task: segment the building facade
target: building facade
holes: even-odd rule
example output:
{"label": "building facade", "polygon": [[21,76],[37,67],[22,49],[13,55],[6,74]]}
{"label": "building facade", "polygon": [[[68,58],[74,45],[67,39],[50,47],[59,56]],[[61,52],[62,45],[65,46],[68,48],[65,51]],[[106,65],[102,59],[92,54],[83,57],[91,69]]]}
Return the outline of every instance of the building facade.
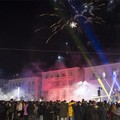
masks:
{"label": "building facade", "polygon": [[39,100],[40,96],[41,92],[40,94],[41,88],[41,78],[39,77],[31,77],[27,78],[21,78],[9,80],[5,87],[6,87],[5,94],[6,92],[6,94],[9,98],[13,98],[17,100],[19,99],[30,100]]}
{"label": "building facade", "polygon": [[109,94],[112,99],[120,99],[119,95],[120,89],[120,85],[119,87],[120,81],[120,63],[115,63],[113,64],[108,64],[90,67],[87,67],[82,69],[78,67],[64,69],[51,71],[46,72],[42,72],[42,96],[45,97],[46,100],[72,100],[70,99],[79,100],[84,99],[88,100],[93,99],[97,100],[99,99],[103,100],[107,100]]}
{"label": "building facade", "polygon": [[72,96],[73,89],[74,88],[70,86],[72,86],[76,83],[81,82],[79,81],[84,81],[84,74],[81,74],[82,71],[83,73],[83,69],[81,69],[78,67],[73,67],[75,68],[70,68],[58,70],[50,71],[46,72],[42,72],[42,96],[47,100],[68,100],[73,99],[73,94]]}
{"label": "building facade", "polygon": [[99,82],[98,81],[98,77],[99,79],[103,84],[103,85],[105,88],[107,92],[111,97],[111,98],[114,97],[113,100],[114,98],[116,99],[120,99],[119,95],[120,91],[120,63],[116,63],[112,64],[108,64],[97,66],[84,68],[85,74],[85,81],[86,81],[91,84],[93,85],[95,86],[93,86],[96,92],[96,94],[95,92],[96,96],[99,95],[103,96],[103,99],[106,94],[104,90],[101,86]]}
{"label": "building facade", "polygon": [[[109,64],[97,66],[95,66],[83,68],[76,67],[50,71],[45,72],[41,72],[42,76],[40,77],[36,77],[22,78],[10,80],[8,82],[4,87],[6,88],[5,90],[6,96],[13,97],[17,99],[24,98],[22,99],[31,100],[40,100],[38,99],[43,98],[46,100],[68,100],[66,101],[73,100],[80,100],[84,98],[84,99],[88,100],[101,98],[102,100],[107,99],[108,99],[108,95],[113,99],[117,100],[120,99],[120,63],[116,63],[112,64]],[[106,94],[106,90],[107,92],[109,94]]]}

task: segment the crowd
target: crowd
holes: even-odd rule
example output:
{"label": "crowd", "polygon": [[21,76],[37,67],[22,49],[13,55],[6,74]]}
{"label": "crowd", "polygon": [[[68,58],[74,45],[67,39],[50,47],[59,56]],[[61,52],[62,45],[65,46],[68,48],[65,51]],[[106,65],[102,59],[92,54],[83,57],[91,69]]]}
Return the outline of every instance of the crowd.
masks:
{"label": "crowd", "polygon": [[120,120],[120,104],[118,103],[114,103],[108,104],[105,100],[104,102],[100,102],[90,101],[88,102],[83,99],[82,101],[75,101],[71,100],[70,102],[65,101],[58,101],[60,100],[54,101],[40,101],[42,102],[34,101],[15,101],[12,99],[9,101],[0,101],[0,120]]}

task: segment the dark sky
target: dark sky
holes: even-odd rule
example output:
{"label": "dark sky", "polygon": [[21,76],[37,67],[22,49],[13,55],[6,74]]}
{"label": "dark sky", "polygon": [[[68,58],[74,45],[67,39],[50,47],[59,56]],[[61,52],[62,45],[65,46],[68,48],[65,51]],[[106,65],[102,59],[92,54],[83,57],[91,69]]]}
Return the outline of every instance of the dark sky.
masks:
{"label": "dark sky", "polygon": [[[47,7],[50,5],[47,3],[42,1],[38,2],[28,1],[0,1],[0,39],[1,43],[0,44],[0,48],[7,48],[6,50],[0,49],[0,67],[1,71],[11,73],[16,73],[22,70],[23,66],[29,62],[40,58],[38,56],[39,53],[38,52],[34,52],[23,50],[15,50],[18,49],[40,49],[40,45],[41,41],[36,41],[34,31],[36,26],[37,26],[36,22],[38,18],[37,18],[41,12],[42,11],[46,9],[45,6]],[[37,54],[37,56],[35,55],[33,54]],[[34,57],[34,58],[32,57],[33,55]]]}
{"label": "dark sky", "polygon": [[[35,32],[35,30],[42,27],[47,26],[54,21],[56,19],[52,19],[42,18],[39,16],[40,14],[49,12],[49,13],[53,12],[53,6],[54,8],[53,2],[47,0],[31,1],[18,1],[20,0],[14,1],[9,1],[11,0],[7,1],[0,1],[0,69],[3,74],[4,77],[10,75],[8,74],[13,74],[21,72],[26,65],[30,63],[35,62],[41,61],[45,63],[46,63],[47,68],[48,67],[54,64],[56,59],[57,59],[57,55],[61,55],[67,58],[64,60],[68,63],[76,64],[72,62],[74,61],[69,61],[69,57],[74,56],[70,59],[72,60],[77,56],[74,52],[73,56],[71,52],[70,55],[66,54],[67,50],[68,51],[81,52],[76,48],[76,46],[69,34],[67,30],[67,29],[60,32],[53,38],[52,38],[48,44],[45,43],[48,38],[51,34],[49,29],[43,29],[37,32]],[[114,53],[119,53],[120,51],[120,47],[119,49],[120,43],[120,6],[115,7],[112,11],[101,11],[102,16],[105,21],[107,22],[100,24],[93,24],[95,33],[103,49],[103,51],[111,53],[116,52]],[[82,42],[85,47],[89,47],[86,49],[89,51],[95,52],[91,46],[91,43],[84,33],[83,34],[79,36],[84,40]],[[111,54],[107,54],[109,58],[116,58],[116,55]],[[79,54],[78,56],[78,60],[82,60],[84,59],[79,58]],[[116,61],[119,61],[119,54],[117,54],[118,60]],[[64,54],[64,52],[57,52],[58,51],[66,51]],[[70,44],[66,45],[66,43],[67,42]],[[67,65],[70,66],[75,66],[73,65]],[[57,51],[55,52],[51,52],[53,51]]]}

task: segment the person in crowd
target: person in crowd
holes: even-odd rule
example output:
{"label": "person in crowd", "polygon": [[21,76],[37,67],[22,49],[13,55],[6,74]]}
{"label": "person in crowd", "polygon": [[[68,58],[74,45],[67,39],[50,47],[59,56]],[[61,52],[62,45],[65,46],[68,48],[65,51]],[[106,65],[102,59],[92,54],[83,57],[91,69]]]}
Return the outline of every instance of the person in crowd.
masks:
{"label": "person in crowd", "polygon": [[0,101],[0,119],[5,120],[6,120],[6,108],[5,101]]}
{"label": "person in crowd", "polygon": [[9,101],[0,101],[0,120],[120,120],[120,104],[116,103],[110,103],[112,104],[105,102],[96,102],[91,100],[88,102],[84,100],[80,101],[74,101],[66,102],[66,100],[62,101],[43,101],[39,102],[31,101],[23,102],[25,101],[13,101],[12,99]]}
{"label": "person in crowd", "polygon": [[38,118],[38,102],[37,101],[33,103],[34,108],[33,113],[34,111],[34,120],[37,120]]}
{"label": "person in crowd", "polygon": [[65,100],[61,102],[60,105],[60,120],[67,120],[68,116],[68,105]]}
{"label": "person in crowd", "polygon": [[83,120],[85,120],[85,116],[87,108],[88,108],[88,105],[87,100],[86,102],[83,98],[81,105],[82,111],[82,116]]}
{"label": "person in crowd", "polygon": [[107,109],[105,107],[105,103],[103,102],[98,102],[97,106],[98,105],[99,106],[100,114],[100,120],[108,120],[107,111]]}
{"label": "person in crowd", "polygon": [[85,120],[100,120],[100,112],[99,108],[96,103],[95,101],[90,101],[90,103],[86,111],[85,118]]}
{"label": "person in crowd", "polygon": [[16,105],[16,118],[14,119],[19,120],[21,120],[22,116],[23,109],[23,105],[22,101],[18,101]]}
{"label": "person in crowd", "polygon": [[38,105],[38,112],[40,120],[44,120],[45,114],[45,105],[43,101],[41,102],[39,102]]}
{"label": "person in crowd", "polygon": [[55,120],[60,120],[60,101],[56,101],[54,107]]}
{"label": "person in crowd", "polygon": [[30,120],[34,120],[34,108],[33,101],[29,101],[28,104],[28,119]]}
{"label": "person in crowd", "polygon": [[74,120],[74,112],[73,107],[75,103],[74,100],[71,100],[68,104],[68,116],[70,120]]}
{"label": "person in crowd", "polygon": [[54,109],[55,103],[56,102],[51,101],[50,102],[50,114],[51,118],[50,116],[51,120],[55,120],[55,116],[56,118]]}
{"label": "person in crowd", "polygon": [[112,120],[113,114],[116,110],[116,105],[113,103],[112,103],[108,111],[108,116],[109,120]]}
{"label": "person in crowd", "polygon": [[7,111],[9,120],[14,120],[15,116],[15,106],[16,108],[15,103],[13,100],[14,99],[10,99],[10,100],[7,104]]}
{"label": "person in crowd", "polygon": [[51,120],[52,118],[52,111],[51,106],[51,102],[52,101],[48,102],[49,101],[45,102],[45,109],[44,120],[49,120],[47,119]]}
{"label": "person in crowd", "polygon": [[117,107],[113,114],[112,119],[113,120],[120,120],[120,104],[117,104]]}
{"label": "person in crowd", "polygon": [[83,116],[82,111],[81,102],[79,101],[77,102],[75,102],[75,104],[73,108],[74,112],[74,113],[75,118],[74,116],[75,120],[83,120]]}
{"label": "person in crowd", "polygon": [[24,102],[23,109],[24,111],[23,116],[23,120],[28,120],[28,102]]}

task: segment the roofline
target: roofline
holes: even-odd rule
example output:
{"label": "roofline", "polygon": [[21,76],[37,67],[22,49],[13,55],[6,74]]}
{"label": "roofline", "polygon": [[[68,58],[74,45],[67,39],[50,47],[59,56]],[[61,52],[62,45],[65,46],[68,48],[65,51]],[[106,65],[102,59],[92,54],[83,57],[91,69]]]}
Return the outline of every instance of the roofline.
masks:
{"label": "roofline", "polygon": [[61,71],[69,69],[79,68],[81,67],[74,67],[70,68],[66,68],[57,70],[52,70],[44,72],[41,72],[41,74],[52,72]]}
{"label": "roofline", "polygon": [[99,67],[106,66],[106,67],[112,65],[120,64],[120,62],[116,63],[112,63],[108,64],[110,63],[106,64],[100,65],[95,66],[85,67],[82,69],[87,69]]}

